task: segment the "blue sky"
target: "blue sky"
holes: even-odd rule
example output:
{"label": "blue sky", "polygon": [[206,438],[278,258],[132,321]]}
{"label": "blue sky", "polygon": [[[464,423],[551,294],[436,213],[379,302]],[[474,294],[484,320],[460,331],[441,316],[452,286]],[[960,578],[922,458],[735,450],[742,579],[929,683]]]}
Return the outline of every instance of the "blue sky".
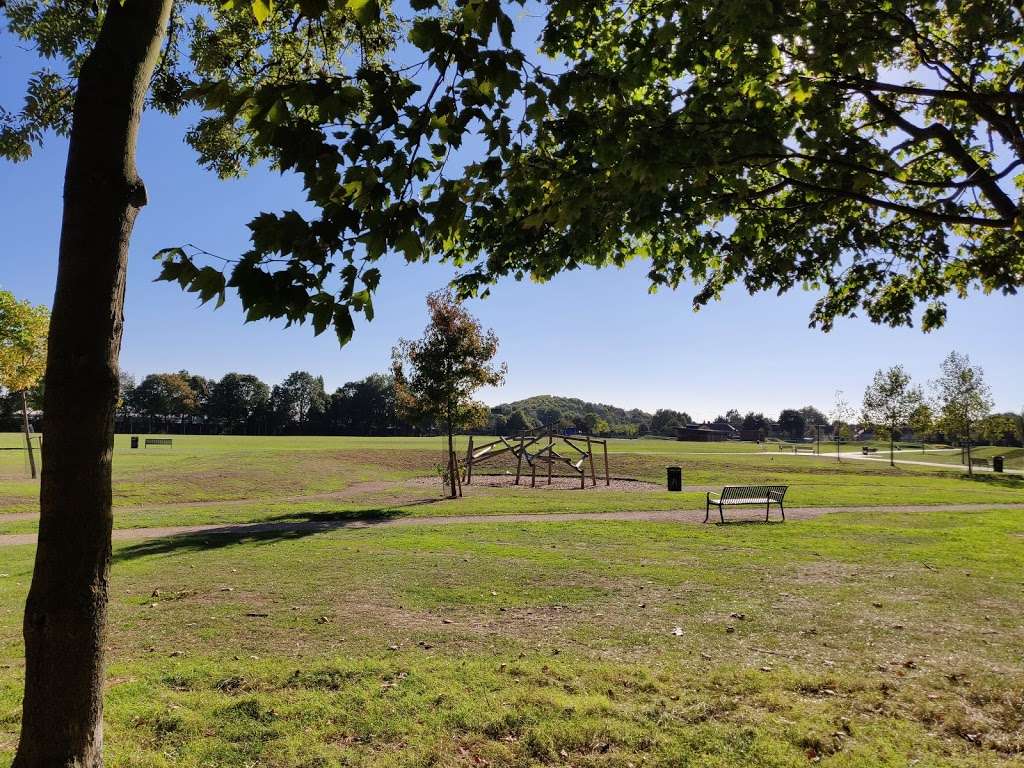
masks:
{"label": "blue sky", "polygon": [[[984,368],[999,410],[1024,409],[1024,359],[1019,353],[1019,334],[1024,325],[1024,298],[981,295],[952,303],[947,327],[932,333],[875,326],[863,319],[842,320],[830,335],[806,328],[814,296],[806,293],[747,295],[743,288],[731,288],[722,301],[694,315],[690,307],[691,290],[648,295],[643,263],[624,270],[570,272],[545,285],[507,281],[496,287],[488,300],[471,302],[471,310],[502,339],[500,357],[510,368],[505,387],[482,393],[491,405],[536,394],[557,394],[649,410],[663,406],[683,410],[698,418],[711,418],[731,407],[776,415],[781,408],[813,404],[827,412],[838,388],[856,405],[875,369],[902,362],[919,382],[934,376],[943,357],[956,348]],[[236,301],[216,311],[170,284],[152,282],[160,269],[150,256],[162,247],[190,242],[219,255],[234,256],[248,248],[246,223],[257,213],[302,206],[304,198],[297,180],[258,169],[243,180],[224,182],[197,167],[193,153],[181,140],[188,122],[150,113],[144,119],[137,161],[151,200],[138,219],[131,248],[122,368],[135,375],[186,368],[213,378],[230,371],[252,372],[272,384],[299,368],[323,375],[329,389],[387,367],[395,340],[419,335],[426,321],[424,294],[443,286],[453,273],[443,265],[407,265],[399,258],[385,260],[374,322],[359,324],[352,344],[340,351],[331,332],[316,339],[307,325],[284,329],[279,322],[244,324]],[[50,304],[54,285],[66,143],[54,138],[32,160],[18,165],[0,164],[0,286],[35,302]],[[0,32],[0,104],[15,107],[28,58]]]}

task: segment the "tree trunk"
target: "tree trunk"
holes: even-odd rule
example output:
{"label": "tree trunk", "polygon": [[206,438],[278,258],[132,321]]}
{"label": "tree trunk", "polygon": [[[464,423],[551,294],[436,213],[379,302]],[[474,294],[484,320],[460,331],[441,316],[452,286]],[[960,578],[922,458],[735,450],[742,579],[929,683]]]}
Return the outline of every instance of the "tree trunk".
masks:
{"label": "tree trunk", "polygon": [[457,496],[456,485],[457,479],[455,473],[457,470],[455,459],[453,436],[451,423],[450,420],[447,434],[449,459],[448,461],[449,469],[449,480],[451,491],[450,498],[455,499]]}
{"label": "tree trunk", "polygon": [[34,479],[37,477],[37,469],[35,459],[34,449],[32,443],[28,412],[27,393],[23,390],[21,394],[22,402],[23,422],[23,426],[26,442],[26,448],[29,461],[31,478]]}
{"label": "tree trunk", "polygon": [[890,463],[891,467],[895,467],[894,458],[894,429],[890,429]]}
{"label": "tree trunk", "polygon": [[111,551],[111,462],[128,245],[136,214],[146,201],[145,189],[135,169],[135,149],[144,100],[167,26],[172,0],[111,0],[95,45],[83,65],[77,87],[66,172],[57,282],[50,327],[44,398],[45,455],[42,467],[38,545],[23,625],[26,663],[21,737],[12,768],[98,768],[103,765],[103,648]]}

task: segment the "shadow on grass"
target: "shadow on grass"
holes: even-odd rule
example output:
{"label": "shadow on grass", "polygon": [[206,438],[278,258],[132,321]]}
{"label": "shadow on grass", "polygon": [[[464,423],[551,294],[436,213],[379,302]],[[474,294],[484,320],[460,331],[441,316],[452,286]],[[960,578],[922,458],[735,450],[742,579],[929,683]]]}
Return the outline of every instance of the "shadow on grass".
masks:
{"label": "shadow on grass", "polygon": [[758,525],[763,526],[782,525],[787,521],[781,520],[747,519],[734,519],[736,520],[716,521],[711,521],[714,526],[727,526]]}
{"label": "shadow on grass", "polygon": [[271,543],[293,540],[344,528],[365,528],[387,521],[406,517],[403,508],[433,503],[443,499],[425,499],[385,508],[352,510],[335,512],[311,512],[282,515],[262,522],[230,524],[196,531],[184,532],[147,540],[116,549],[112,555],[115,562],[132,560],[152,556],[213,550],[237,545]]}
{"label": "shadow on grass", "polygon": [[987,472],[977,472],[972,475],[963,474],[962,479],[968,482],[973,482],[1002,487],[1016,489],[1024,488],[1024,476],[1011,474]]}

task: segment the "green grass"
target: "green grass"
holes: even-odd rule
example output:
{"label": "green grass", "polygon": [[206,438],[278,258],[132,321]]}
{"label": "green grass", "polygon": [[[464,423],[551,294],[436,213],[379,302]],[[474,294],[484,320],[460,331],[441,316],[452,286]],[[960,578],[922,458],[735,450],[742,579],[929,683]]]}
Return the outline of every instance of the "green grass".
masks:
{"label": "green grass", "polygon": [[[891,468],[881,463],[756,452],[754,445],[683,443],[665,440],[610,441],[610,465],[613,476],[637,478],[662,486],[668,464],[683,466],[685,484],[694,490],[674,495],[661,490],[536,492],[525,489],[473,488],[466,498],[454,503],[441,500],[439,484],[408,483],[413,478],[431,476],[442,457],[438,438],[287,438],[174,436],[174,447],[130,450],[126,436],[117,436],[114,458],[115,526],[120,528],[304,519],[328,516],[405,516],[685,509],[701,509],[705,490],[729,484],[787,483],[789,506],[841,506],[1024,502],[1024,477],[980,474],[971,479],[957,471],[907,465]],[[37,510],[38,484],[25,478],[20,453],[0,450],[0,534],[35,531],[36,519],[21,519]],[[514,472],[514,463],[483,464],[484,472]],[[7,435],[0,442],[17,444],[17,435]]]}
{"label": "green grass", "polygon": [[[107,742],[111,766],[603,766],[805,766],[815,759],[828,766],[1015,766],[1024,757],[1024,630],[1020,618],[1024,597],[1024,512],[849,514],[781,525],[694,526],[608,522],[350,529],[317,535],[263,534],[242,539],[186,537],[116,546],[111,592]],[[32,563],[30,547],[4,548],[0,584],[0,766],[8,766],[17,735],[21,673],[20,614]]]}
{"label": "green grass", "polygon": [[[268,766],[272,768],[438,766],[448,768],[571,766],[577,768],[730,767],[1024,766],[1024,511],[849,513],[777,525],[701,526],[612,521],[478,524],[186,535],[116,544],[111,586],[106,739],[110,766]],[[116,527],[342,518],[702,508],[703,492],[555,491],[475,487],[460,501],[441,500],[437,485],[409,481],[431,474],[442,455],[438,439],[174,437],[174,448],[129,449],[126,437],[118,436],[114,459]],[[1024,480],[925,467],[759,453],[756,446],[641,440],[609,443],[612,474],[662,483],[666,465],[680,464],[689,488],[749,483],[787,483],[791,507],[1024,502]],[[19,624],[32,567],[32,547],[0,547],[0,768],[9,766],[16,745],[23,666]],[[37,520],[10,514],[35,510],[38,485],[23,478],[23,454],[0,450],[0,533],[34,532]],[[18,445],[17,436],[0,435],[0,447]]]}
{"label": "green grass", "polygon": [[[980,446],[971,449],[972,458],[982,458],[991,460],[995,456],[1003,456],[1005,460],[1004,464],[1005,468],[1024,469],[1024,448],[992,446]],[[961,462],[962,456],[960,449],[953,451],[939,452],[933,453],[929,452],[922,455],[918,453],[918,457],[922,460],[962,466]],[[914,452],[901,452],[901,458],[914,459]]]}

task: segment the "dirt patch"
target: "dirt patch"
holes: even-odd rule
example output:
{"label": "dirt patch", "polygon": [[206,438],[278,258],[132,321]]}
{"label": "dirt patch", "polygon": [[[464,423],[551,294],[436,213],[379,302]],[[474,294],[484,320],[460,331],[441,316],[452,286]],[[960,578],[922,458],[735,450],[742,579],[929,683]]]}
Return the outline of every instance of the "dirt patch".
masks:
{"label": "dirt patch", "polygon": [[[520,479],[519,485],[515,485],[515,474],[492,474],[482,475],[476,474],[469,485],[463,484],[464,494],[467,488],[506,488],[527,491],[619,491],[642,492],[661,491],[662,487],[657,484],[629,478],[612,478],[607,484],[603,477],[598,477],[596,487],[588,476],[585,485],[581,489],[579,477],[553,476],[549,486],[547,477],[537,477],[536,486],[531,486],[531,477],[523,475]],[[440,482],[437,477],[425,477],[409,481],[405,484],[414,487],[439,487]]]}

